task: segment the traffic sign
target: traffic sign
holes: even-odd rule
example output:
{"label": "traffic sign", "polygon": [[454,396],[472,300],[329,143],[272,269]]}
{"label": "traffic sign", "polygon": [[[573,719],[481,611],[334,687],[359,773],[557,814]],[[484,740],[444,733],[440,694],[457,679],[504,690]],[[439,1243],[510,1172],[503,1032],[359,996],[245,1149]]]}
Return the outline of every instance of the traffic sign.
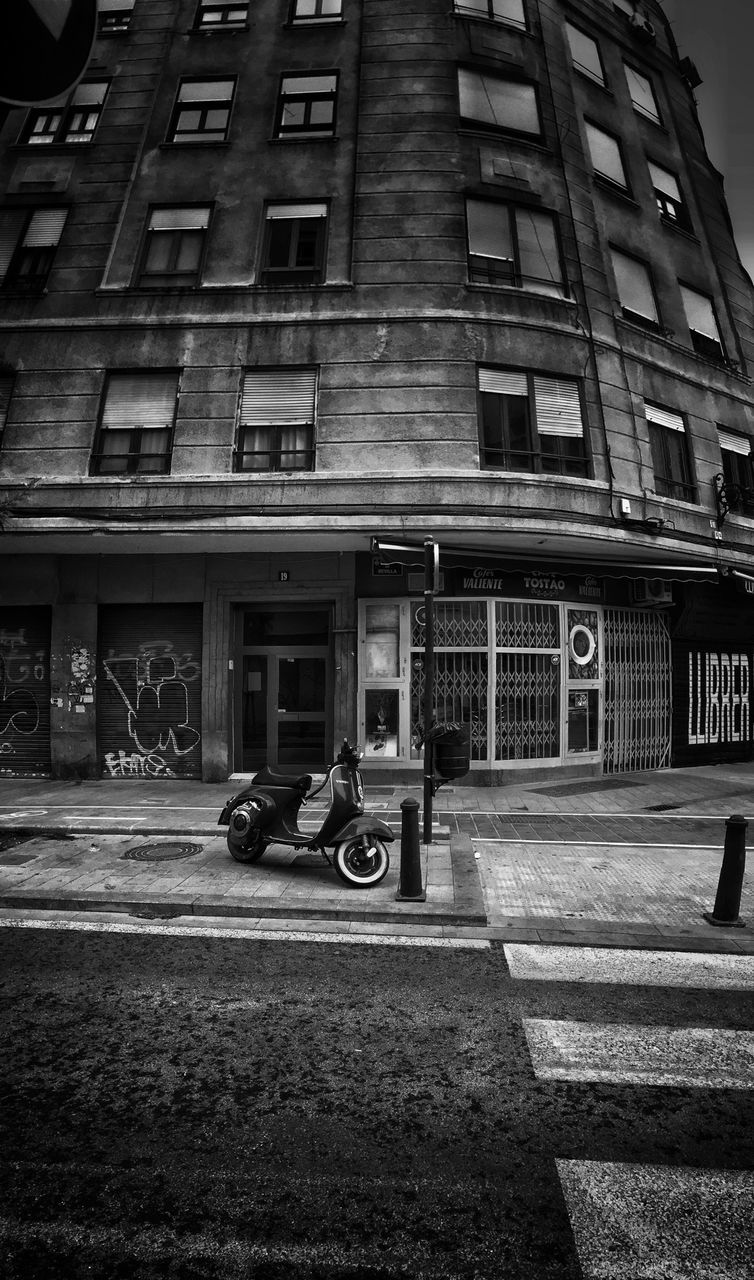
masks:
{"label": "traffic sign", "polygon": [[90,56],[97,25],[97,0],[12,0],[0,6],[0,101],[12,106],[31,106],[48,102],[72,89],[84,73]]}

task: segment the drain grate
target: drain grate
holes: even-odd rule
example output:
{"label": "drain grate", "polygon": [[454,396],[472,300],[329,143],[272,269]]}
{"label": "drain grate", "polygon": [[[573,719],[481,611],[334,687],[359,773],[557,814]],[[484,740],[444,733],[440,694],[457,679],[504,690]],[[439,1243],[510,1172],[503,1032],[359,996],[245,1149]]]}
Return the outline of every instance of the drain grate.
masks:
{"label": "drain grate", "polygon": [[202,851],[202,846],[197,844],[179,841],[156,844],[146,844],[127,850],[121,855],[122,859],[141,861],[170,861],[190,857]]}

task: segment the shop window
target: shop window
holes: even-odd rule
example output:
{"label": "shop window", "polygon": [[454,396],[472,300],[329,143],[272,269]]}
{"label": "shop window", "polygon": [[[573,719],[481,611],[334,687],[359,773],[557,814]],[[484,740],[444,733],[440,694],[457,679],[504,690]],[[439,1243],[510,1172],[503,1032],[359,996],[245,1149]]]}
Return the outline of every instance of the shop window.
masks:
{"label": "shop window", "polygon": [[111,35],[123,34],[128,30],[132,16],[135,0],[98,0],[98,29],[100,34]]}
{"label": "shop window", "polygon": [[565,27],[568,42],[574,67],[581,73],[602,86],[606,85],[605,75],[598,43],[591,37],[567,21]]}
{"label": "shop window", "polygon": [[55,103],[32,111],[27,118],[19,142],[34,145],[44,145],[79,144],[91,142],[102,112],[110,81],[81,81],[70,96],[58,99]]}
{"label": "shop window", "polygon": [[725,361],[725,353],[720,336],[712,300],[691,287],[681,284],[680,286],[687,320],[693,345],[698,354],[716,361]]}
{"label": "shop window", "polygon": [[239,418],[238,437],[233,466],[236,471],[274,472],[289,471],[312,471],[314,467],[314,430],[316,415],[317,370],[312,368],[288,368],[247,371],[244,377]]}
{"label": "shop window", "polygon": [[662,124],[659,108],[652,83],[648,78],[639,72],[629,64],[624,64],[627,82],[632,103],[635,111],[658,124]]}
{"label": "shop window", "polygon": [[593,169],[596,177],[612,186],[619,188],[625,195],[630,192],[620,145],[617,138],[590,122],[585,120],[585,127]]}
{"label": "shop window", "polygon": [[164,474],[170,471],[173,431],[178,390],[178,374],[174,372],[139,373],[131,372],[109,374],[103,401],[100,423],[91,462],[91,473],[97,475],[142,474]]}
{"label": "shop window", "polygon": [[246,26],[248,19],[249,3],[218,3],[214,0],[200,0],[195,19],[195,27],[202,30],[212,30],[233,28]]}
{"label": "shop window", "polygon": [[503,132],[526,139],[539,139],[541,135],[541,125],[536,90],[533,84],[507,79],[466,68],[458,68],[459,105],[462,123],[478,128]]}
{"label": "shop window", "polygon": [[325,256],[328,208],[325,201],[307,204],[299,203],[268,205],[265,214],[265,224],[261,268],[259,278],[262,285],[288,285],[307,286],[321,283],[325,274]]}
{"label": "shop window", "polygon": [[621,308],[626,318],[646,328],[659,329],[660,323],[652,276],[648,266],[643,262],[611,247],[611,254]]}
{"label": "shop window", "polygon": [[198,142],[219,143],[227,139],[235,82],[231,79],[213,79],[209,80],[183,80],[180,85],[168,134],[168,141],[181,144]]}
{"label": "shop window", "polygon": [[726,491],[725,496],[729,509],[750,516],[754,516],[754,459],[752,455],[752,441],[749,437],[718,426],[717,430],[722,462],[722,470]]}
{"label": "shop window", "polygon": [[302,23],[319,23],[337,21],[342,18],[343,10],[343,0],[293,0],[291,15],[291,22],[295,24]]}
{"label": "shop window", "polygon": [[0,211],[0,276],[2,291],[29,294],[40,294],[44,291],[68,214],[67,208],[45,208],[36,209],[14,208]]}
{"label": "shop window", "polygon": [[480,458],[483,469],[553,474],[584,477],[590,473],[586,453],[579,383],[573,380],[542,376],[522,371],[480,368],[478,374],[480,405]]}
{"label": "shop window", "polygon": [[687,502],[696,502],[696,489],[692,475],[684,420],[681,415],[657,405],[645,402],[644,406],[654,467],[655,490],[659,495]]}
{"label": "shop window", "polygon": [[332,137],[335,130],[338,72],[302,75],[286,75],[282,77],[276,115],[275,134],[278,138],[295,137]]}
{"label": "shop window", "polygon": [[210,213],[209,206],[169,207],[153,209],[148,219],[138,279],[140,284],[165,287],[178,285],[189,286],[197,284],[199,280]]}
{"label": "shop window", "polygon": [[469,280],[475,283],[511,286],[564,297],[566,290],[558,239],[556,220],[552,214],[537,209],[469,198],[466,202],[468,241]]}
{"label": "shop window", "polygon": [[517,27],[526,30],[526,15],[523,0],[454,0],[454,12],[460,16],[482,18]]}
{"label": "shop window", "polygon": [[690,217],[677,180],[674,174],[652,161],[648,161],[648,166],[660,215],[663,220],[683,230],[690,231],[691,227]]}

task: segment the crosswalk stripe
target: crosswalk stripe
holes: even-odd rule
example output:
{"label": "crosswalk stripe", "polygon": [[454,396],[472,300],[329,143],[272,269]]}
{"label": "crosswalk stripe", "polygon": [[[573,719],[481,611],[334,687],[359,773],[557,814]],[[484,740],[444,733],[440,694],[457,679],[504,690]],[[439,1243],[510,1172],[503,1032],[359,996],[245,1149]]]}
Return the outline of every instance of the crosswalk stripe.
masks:
{"label": "crosswalk stripe", "polygon": [[754,1032],[701,1028],[585,1023],[576,1021],[524,1018],[524,1027],[534,1070],[538,1078],[562,1081],[709,1088],[754,1089]]}
{"label": "crosswalk stripe", "polygon": [[754,1172],[702,1169],[557,1159],[557,1166],[585,1280],[746,1280],[752,1275],[751,1264],[754,1246]]}
{"label": "crosswalk stripe", "polygon": [[506,943],[504,949],[511,976],[517,980],[529,980],[651,986],[700,988],[724,990],[754,990],[754,955],[724,954],[591,947],[574,947],[542,944]]}

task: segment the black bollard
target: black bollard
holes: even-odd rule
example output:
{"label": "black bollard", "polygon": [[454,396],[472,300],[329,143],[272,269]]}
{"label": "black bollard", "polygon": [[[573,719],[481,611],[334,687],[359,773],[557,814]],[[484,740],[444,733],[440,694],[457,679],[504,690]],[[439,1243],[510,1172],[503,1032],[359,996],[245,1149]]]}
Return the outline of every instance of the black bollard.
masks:
{"label": "black bollard", "polygon": [[396,901],[426,901],[426,894],[423,890],[418,818],[419,804],[415,799],[407,798],[401,802],[402,825],[401,830],[401,856],[399,886],[396,895]]}
{"label": "black bollard", "polygon": [[745,849],[747,821],[742,815],[734,814],[726,822],[726,831],[723,858],[713,913],[702,913],[708,923],[717,926],[744,927],[744,923],[739,916],[740,905],[745,866]]}

